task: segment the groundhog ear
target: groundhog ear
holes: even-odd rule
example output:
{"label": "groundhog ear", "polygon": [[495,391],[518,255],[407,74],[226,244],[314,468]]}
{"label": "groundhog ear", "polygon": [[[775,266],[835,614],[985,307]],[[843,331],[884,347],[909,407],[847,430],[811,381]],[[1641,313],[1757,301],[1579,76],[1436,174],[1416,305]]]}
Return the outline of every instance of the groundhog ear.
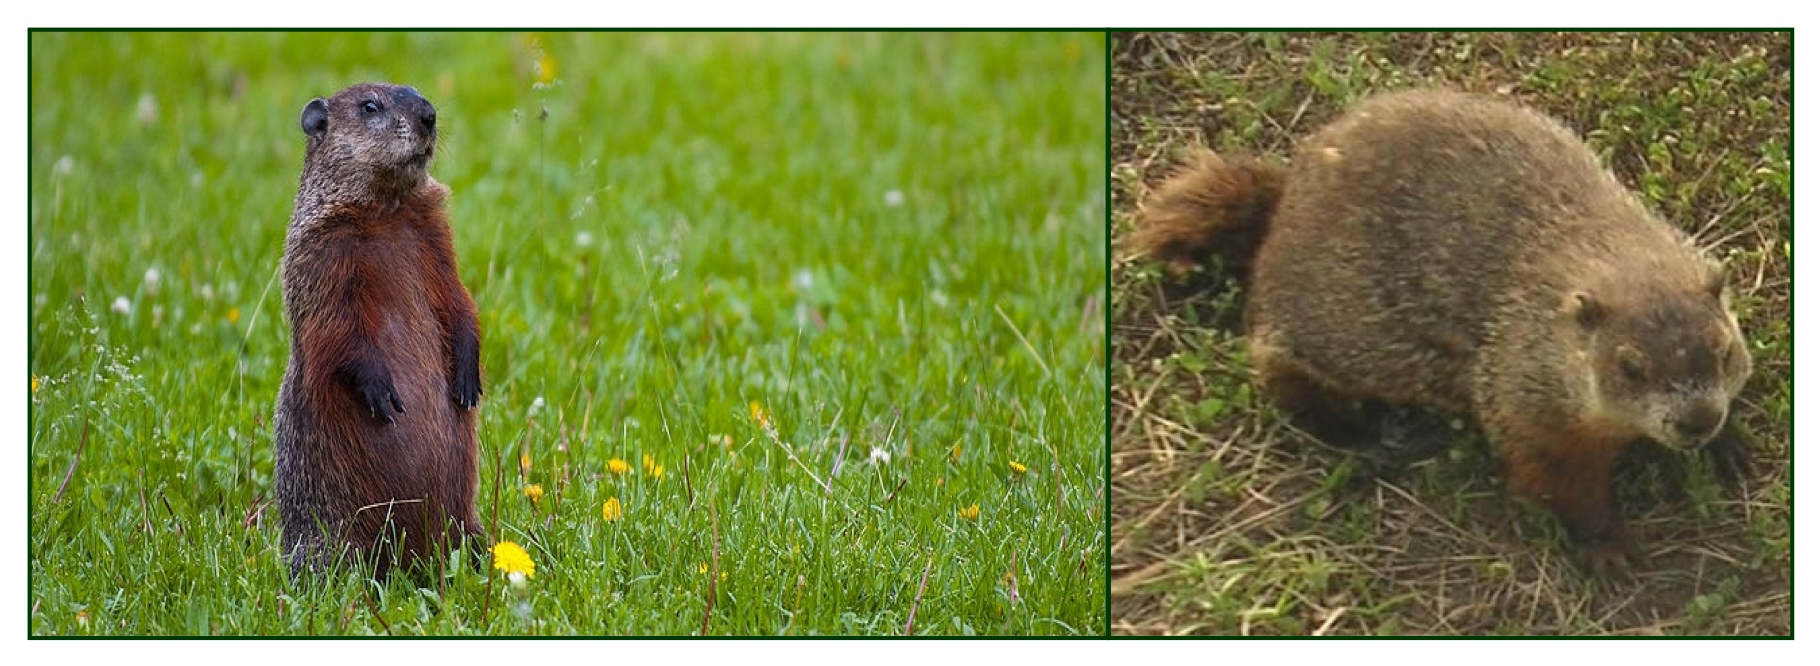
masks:
{"label": "groundhog ear", "polygon": [[327,131],[328,111],[326,103],[322,98],[316,98],[307,104],[301,115],[300,123],[303,131],[307,136],[318,137]]}
{"label": "groundhog ear", "polygon": [[1705,289],[1714,299],[1722,299],[1728,281],[1727,276],[1727,271],[1724,264],[1717,262],[1712,262],[1708,271]]}
{"label": "groundhog ear", "polygon": [[1576,321],[1583,326],[1590,329],[1602,322],[1606,315],[1606,308],[1590,294],[1585,292],[1575,292],[1568,297],[1566,304],[1567,311],[1572,314]]}

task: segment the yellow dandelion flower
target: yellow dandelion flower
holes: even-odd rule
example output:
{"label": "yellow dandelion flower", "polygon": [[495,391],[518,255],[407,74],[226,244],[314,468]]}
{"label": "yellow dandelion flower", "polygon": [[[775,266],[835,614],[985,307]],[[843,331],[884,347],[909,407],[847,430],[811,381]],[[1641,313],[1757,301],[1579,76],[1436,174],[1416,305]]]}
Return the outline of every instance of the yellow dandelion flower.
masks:
{"label": "yellow dandelion flower", "polygon": [[617,522],[623,515],[623,507],[619,499],[615,497],[607,499],[603,506],[602,511],[603,519],[608,523]]}
{"label": "yellow dandelion flower", "polygon": [[231,308],[227,314],[227,318],[230,324],[237,324],[240,317],[240,310],[237,308]]}
{"label": "yellow dandelion flower", "polygon": [[527,577],[534,577],[535,565],[529,555],[523,548],[511,541],[502,541],[492,546],[493,568],[504,571],[508,576],[515,574],[521,574]]}
{"label": "yellow dandelion flower", "polygon": [[39,379],[35,376],[31,376],[31,391],[34,395],[37,391],[39,386]]}
{"label": "yellow dandelion flower", "polygon": [[660,480],[664,477],[665,472],[664,465],[658,464],[652,468],[651,473],[655,479]]}
{"label": "yellow dandelion flower", "polygon": [[80,625],[86,628],[89,623],[90,616],[86,608],[76,610],[75,617]]}
{"label": "yellow dandelion flower", "polygon": [[760,403],[752,400],[749,404],[749,410],[753,419],[759,423],[763,428],[770,429],[772,426],[770,415]]}
{"label": "yellow dandelion flower", "polygon": [[542,53],[535,64],[538,83],[548,84],[554,81],[556,73],[556,64],[553,58],[546,53]]}
{"label": "yellow dandelion flower", "polygon": [[618,475],[622,475],[631,471],[630,465],[624,460],[617,458],[611,458],[607,464],[607,469],[613,474]]}
{"label": "yellow dandelion flower", "polygon": [[706,574],[709,569],[709,564],[705,562],[698,564],[697,571],[698,569],[698,574]]}
{"label": "yellow dandelion flower", "polygon": [[960,518],[972,521],[977,521],[980,511],[980,506],[976,503],[972,505],[961,509],[957,512]]}
{"label": "yellow dandelion flower", "polygon": [[647,474],[653,473],[656,466],[653,457],[648,454],[642,454],[642,467]]}
{"label": "yellow dandelion flower", "polygon": [[1012,459],[1009,463],[1010,469],[1016,474],[1021,475],[1026,474],[1028,470],[1026,466]]}
{"label": "yellow dandelion flower", "polygon": [[520,465],[521,475],[528,475],[532,468],[533,461],[527,452],[526,454],[521,454],[519,461]]}
{"label": "yellow dandelion flower", "polygon": [[944,477],[938,477],[934,483],[935,486],[940,487],[944,484]]}
{"label": "yellow dandelion flower", "polygon": [[543,489],[540,484],[528,484],[524,489],[524,493],[527,498],[535,504],[540,500],[544,493]]}
{"label": "yellow dandelion flower", "polygon": [[957,443],[951,448],[949,459],[951,463],[959,464],[962,455],[962,449],[961,445]]}

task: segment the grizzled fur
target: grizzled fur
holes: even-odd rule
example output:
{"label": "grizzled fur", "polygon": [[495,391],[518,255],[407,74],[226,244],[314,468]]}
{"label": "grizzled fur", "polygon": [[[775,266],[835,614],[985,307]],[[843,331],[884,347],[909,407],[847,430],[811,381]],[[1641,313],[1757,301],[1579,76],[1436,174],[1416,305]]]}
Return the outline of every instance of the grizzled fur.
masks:
{"label": "grizzled fur", "polygon": [[1681,450],[1712,442],[1723,469],[1736,474],[1749,464],[1749,451],[1727,424],[1728,407],[1750,373],[1750,358],[1724,292],[1723,271],[1696,249],[1685,234],[1648,212],[1570,131],[1540,114],[1489,96],[1423,91],[1384,95],[1366,101],[1301,143],[1290,169],[1260,176],[1259,167],[1202,155],[1157,191],[1138,214],[1138,251],[1178,262],[1185,248],[1251,252],[1246,313],[1252,370],[1257,383],[1284,409],[1311,422],[1320,434],[1342,433],[1359,425],[1350,406],[1364,400],[1417,405],[1475,417],[1500,451],[1512,491],[1550,506],[1585,545],[1594,570],[1621,568],[1635,554],[1610,493],[1612,466],[1628,443],[1647,439]]}

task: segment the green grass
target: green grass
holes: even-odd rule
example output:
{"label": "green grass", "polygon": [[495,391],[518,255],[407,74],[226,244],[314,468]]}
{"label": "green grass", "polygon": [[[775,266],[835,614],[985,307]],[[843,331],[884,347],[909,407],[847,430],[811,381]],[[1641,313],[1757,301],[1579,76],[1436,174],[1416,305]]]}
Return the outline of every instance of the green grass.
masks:
{"label": "green grass", "polygon": [[[1106,286],[1104,36],[1089,34],[35,34],[31,36],[30,632],[35,635],[292,634],[694,634],[813,634],[902,634],[914,611],[916,634],[1101,634],[1106,626],[1104,291]],[[481,407],[481,513],[497,537],[524,545],[537,567],[522,594],[472,568],[420,586],[401,576],[377,586],[352,575],[307,589],[287,584],[272,499],[271,416],[290,341],[275,275],[303,152],[298,116],[306,101],[362,79],[412,83],[437,105],[443,140],[432,173],[449,186],[460,274],[481,308],[486,393]],[[756,402],[776,425],[775,441],[751,414]],[[540,54],[557,83],[533,87]],[[624,503],[619,522],[602,519],[609,497]],[[631,473],[609,474],[610,458],[628,460]],[[545,489],[535,505],[522,492],[528,483]]]}
{"label": "green grass", "polygon": [[1558,520],[1505,492],[1497,462],[1481,432],[1446,415],[1411,413],[1395,419],[1381,455],[1337,450],[1303,434],[1249,388],[1240,316],[1245,294],[1219,266],[1178,281],[1149,260],[1116,259],[1111,271],[1112,523],[1113,632],[1136,634],[1379,634],[1786,635],[1792,632],[1791,427],[1791,45],[1788,33],[1481,33],[1127,34],[1112,37],[1112,222],[1115,247],[1130,230],[1134,211],[1191,145],[1279,160],[1291,157],[1295,143],[1370,93],[1427,85],[1507,95],[1565,121],[1663,218],[1687,230],[1729,267],[1733,301],[1754,355],[1754,374],[1733,409],[1755,440],[1756,470],[1739,494],[1725,493],[1696,460],[1643,449],[1621,466],[1618,496],[1637,540],[1650,559],[1627,580],[1595,580],[1578,567]]}

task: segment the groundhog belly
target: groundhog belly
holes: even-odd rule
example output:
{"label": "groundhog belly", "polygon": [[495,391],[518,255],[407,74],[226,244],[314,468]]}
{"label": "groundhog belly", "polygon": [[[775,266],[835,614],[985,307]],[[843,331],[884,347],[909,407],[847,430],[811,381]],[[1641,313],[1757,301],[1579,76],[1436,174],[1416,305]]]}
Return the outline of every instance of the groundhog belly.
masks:
{"label": "groundhog belly", "polygon": [[[389,367],[393,369],[394,388],[407,411],[388,424],[370,417],[360,421],[364,445],[351,453],[361,458],[377,483],[364,490],[366,505],[390,503],[403,525],[420,524],[439,532],[445,519],[469,520],[462,506],[471,506],[476,469],[473,412],[454,405],[441,339],[426,306],[419,317],[394,316],[379,344]],[[359,409],[360,405],[344,393],[341,397]],[[426,331],[423,322],[432,323]]]}

